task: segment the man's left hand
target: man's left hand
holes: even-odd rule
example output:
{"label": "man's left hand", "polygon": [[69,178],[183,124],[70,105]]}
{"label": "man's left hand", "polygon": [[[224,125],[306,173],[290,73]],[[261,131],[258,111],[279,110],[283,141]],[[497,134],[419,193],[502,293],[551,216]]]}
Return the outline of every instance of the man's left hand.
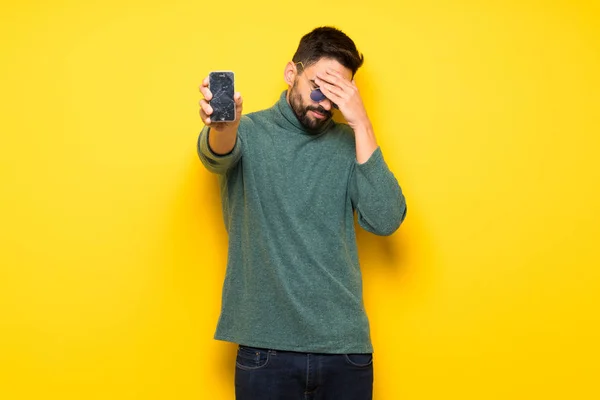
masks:
{"label": "man's left hand", "polygon": [[318,73],[315,79],[315,83],[319,86],[323,94],[332,102],[336,104],[350,126],[354,129],[361,125],[369,124],[370,122],[357,87],[354,80],[351,81],[344,77],[339,72],[329,69],[324,73]]}

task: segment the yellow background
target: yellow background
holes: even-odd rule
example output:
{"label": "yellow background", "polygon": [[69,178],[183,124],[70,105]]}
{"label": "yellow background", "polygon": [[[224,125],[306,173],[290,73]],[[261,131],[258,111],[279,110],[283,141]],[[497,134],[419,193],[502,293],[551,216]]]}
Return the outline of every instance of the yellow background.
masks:
{"label": "yellow background", "polygon": [[380,144],[408,199],[408,218],[398,232],[387,239],[360,232],[359,247],[375,350],[375,399],[600,399],[600,264],[599,260],[600,8],[598,1],[327,1],[323,2],[79,1],[3,1],[0,16],[0,222],[0,399],[232,399],[234,345],[212,340],[219,311],[226,256],[226,237],[221,216],[216,178],[203,169],[195,154],[195,140],[202,125],[198,115],[198,83],[213,69],[234,69],[246,113],[271,106],[284,88],[283,69],[303,35],[318,25],[334,24],[353,38],[367,59],[356,77]]}

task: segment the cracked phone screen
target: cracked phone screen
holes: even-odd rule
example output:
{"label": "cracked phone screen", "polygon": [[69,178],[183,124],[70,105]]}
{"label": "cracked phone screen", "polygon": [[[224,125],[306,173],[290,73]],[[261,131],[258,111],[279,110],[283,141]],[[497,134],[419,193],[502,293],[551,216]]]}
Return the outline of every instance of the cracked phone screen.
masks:
{"label": "cracked phone screen", "polygon": [[233,72],[211,72],[209,76],[209,88],[213,96],[209,103],[213,109],[213,113],[210,117],[212,122],[220,122],[235,121],[234,86],[234,76]]}

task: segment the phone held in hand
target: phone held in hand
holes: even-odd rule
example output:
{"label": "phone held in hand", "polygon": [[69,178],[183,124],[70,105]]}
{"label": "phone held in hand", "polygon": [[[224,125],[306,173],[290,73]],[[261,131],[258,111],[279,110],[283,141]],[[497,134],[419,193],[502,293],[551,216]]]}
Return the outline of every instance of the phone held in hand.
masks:
{"label": "phone held in hand", "polygon": [[209,89],[212,94],[212,98],[209,103],[213,110],[213,112],[210,117],[212,122],[230,122],[235,121],[236,113],[236,108],[234,98],[234,73],[231,71],[214,71],[209,73]]}

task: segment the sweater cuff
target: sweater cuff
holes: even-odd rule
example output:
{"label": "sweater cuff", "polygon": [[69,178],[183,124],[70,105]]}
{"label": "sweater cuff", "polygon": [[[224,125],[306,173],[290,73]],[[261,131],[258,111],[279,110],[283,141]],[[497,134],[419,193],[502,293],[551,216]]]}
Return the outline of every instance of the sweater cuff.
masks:
{"label": "sweater cuff", "polygon": [[238,135],[236,135],[236,141],[233,148],[229,153],[223,154],[217,154],[210,148],[209,141],[210,127],[205,126],[202,130],[198,144],[198,151],[207,158],[215,161],[219,163],[227,163],[230,159],[234,159],[238,156],[240,151],[240,147]]}
{"label": "sweater cuff", "polygon": [[385,163],[384,162],[382,152],[380,147],[377,147],[366,162],[360,164],[356,161],[356,169],[362,173],[362,174],[367,176],[371,174],[375,171],[380,170]]}

